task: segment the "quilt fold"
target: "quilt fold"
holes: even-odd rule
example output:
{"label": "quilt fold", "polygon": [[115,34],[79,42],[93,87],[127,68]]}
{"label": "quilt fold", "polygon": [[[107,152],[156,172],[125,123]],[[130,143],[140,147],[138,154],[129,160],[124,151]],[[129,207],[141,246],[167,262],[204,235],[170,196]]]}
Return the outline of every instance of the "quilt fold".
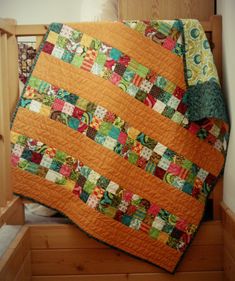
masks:
{"label": "quilt fold", "polygon": [[227,114],[213,58],[208,41],[199,22],[195,20],[152,21],[134,21],[68,24],[54,23],[50,25],[20,99],[12,123],[11,133],[12,153],[11,159],[12,167],[13,188],[15,193],[29,198],[62,212],[84,231],[95,238],[112,246],[158,266],[170,272],[174,272],[179,262],[193,239],[203,217],[206,201],[216,182],[224,165],[229,131]]}

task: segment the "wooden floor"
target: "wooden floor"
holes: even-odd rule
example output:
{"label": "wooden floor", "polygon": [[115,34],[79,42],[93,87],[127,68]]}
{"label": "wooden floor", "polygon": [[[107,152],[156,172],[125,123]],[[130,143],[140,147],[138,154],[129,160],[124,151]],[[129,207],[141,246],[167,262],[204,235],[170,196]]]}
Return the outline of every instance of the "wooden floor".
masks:
{"label": "wooden floor", "polygon": [[185,281],[223,281],[223,249],[222,226],[220,220],[203,223],[200,229],[188,252],[186,254],[175,275],[168,274],[164,271],[119,251],[110,248],[90,238],[76,227],[72,225],[64,224],[40,224],[26,225],[22,227],[15,240],[10,246],[7,251],[0,260],[0,281],[27,281],[31,280],[36,281],[73,281],[78,280],[83,281],[109,281],[107,280],[116,281],[166,281],[170,280]]}

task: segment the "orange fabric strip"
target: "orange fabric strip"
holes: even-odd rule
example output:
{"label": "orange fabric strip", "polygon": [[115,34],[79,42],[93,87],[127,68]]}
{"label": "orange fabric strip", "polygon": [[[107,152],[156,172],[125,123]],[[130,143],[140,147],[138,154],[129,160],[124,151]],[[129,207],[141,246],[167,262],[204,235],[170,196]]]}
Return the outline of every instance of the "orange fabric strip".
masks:
{"label": "orange fabric strip", "polygon": [[171,248],[161,241],[152,239],[148,235],[125,226],[110,218],[99,213],[85,204],[68,190],[58,185],[49,182],[49,181],[16,168],[12,168],[12,180],[15,192],[34,199],[50,207],[55,208],[65,214],[80,227],[86,232],[98,239],[146,260],[165,268],[172,272],[181,255],[181,253]]}
{"label": "orange fabric strip", "polygon": [[220,152],[207,143],[199,139],[187,130],[180,126],[176,123],[149,108],[137,100],[133,98],[114,85],[107,81],[90,73],[86,72],[46,54],[42,53],[32,74],[41,79],[58,86],[100,105],[115,113],[130,124],[135,128],[180,154],[200,167],[216,176],[220,173],[222,167],[224,162],[224,157]]}
{"label": "orange fabric strip", "polygon": [[102,146],[96,143],[82,134],[72,130],[69,128],[42,115],[33,113],[26,109],[19,108],[12,130],[18,133],[37,139],[50,146],[55,147],[79,159],[92,169],[115,182],[121,186],[156,204],[160,207],[165,209],[192,224],[198,225],[203,213],[204,205],[194,198],[162,181],[158,178],[133,165],[113,152]]}
{"label": "orange fabric strip", "polygon": [[173,53],[170,52],[158,44],[155,43],[150,40],[137,32],[126,26],[122,23],[104,23],[85,23],[69,24],[72,28],[76,29],[102,41],[107,44],[118,49],[133,58],[140,63],[152,70],[163,76],[183,89],[187,88],[186,87],[184,76],[184,70],[183,59]]}

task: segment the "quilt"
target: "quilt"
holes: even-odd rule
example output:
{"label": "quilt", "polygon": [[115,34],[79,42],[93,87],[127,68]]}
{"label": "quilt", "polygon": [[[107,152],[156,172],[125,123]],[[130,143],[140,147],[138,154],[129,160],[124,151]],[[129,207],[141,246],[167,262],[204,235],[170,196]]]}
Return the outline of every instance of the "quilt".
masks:
{"label": "quilt", "polygon": [[85,232],[98,240],[160,267],[173,273],[195,235],[202,219],[207,198],[223,168],[228,140],[229,129],[228,120],[220,85],[209,43],[201,25],[197,20],[151,20],[149,21],[134,21],[66,24],[52,23],[49,27],[36,58],[35,62],[20,99],[12,123],[11,134],[12,156],[11,154],[13,188],[15,193],[32,199],[57,210],[65,215]]}

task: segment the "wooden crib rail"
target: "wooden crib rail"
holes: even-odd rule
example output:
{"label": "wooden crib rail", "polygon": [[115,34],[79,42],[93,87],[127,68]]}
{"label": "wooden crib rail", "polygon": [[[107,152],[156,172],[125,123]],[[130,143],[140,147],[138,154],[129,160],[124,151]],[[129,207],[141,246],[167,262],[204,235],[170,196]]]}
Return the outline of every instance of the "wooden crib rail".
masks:
{"label": "wooden crib rail", "polygon": [[18,198],[13,196],[11,185],[10,160],[10,118],[19,94],[18,85],[18,54],[15,34],[16,26],[16,22],[13,20],[6,20],[0,19],[0,226],[5,223],[14,224],[22,224],[24,221],[24,215],[22,201]]}

